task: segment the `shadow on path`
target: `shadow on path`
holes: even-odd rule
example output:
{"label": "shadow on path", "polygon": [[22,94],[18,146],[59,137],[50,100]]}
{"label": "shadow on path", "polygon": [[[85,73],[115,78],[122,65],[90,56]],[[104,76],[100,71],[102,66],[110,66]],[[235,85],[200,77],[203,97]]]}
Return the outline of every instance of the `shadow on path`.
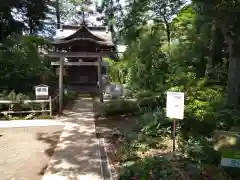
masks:
{"label": "shadow on path", "polygon": [[96,137],[92,99],[88,98],[79,98],[76,102],[72,110],[73,111],[68,112],[67,116],[59,120],[64,123],[65,127],[59,141],[56,150],[53,143],[57,136],[57,132],[51,136],[48,136],[44,134],[38,134],[37,139],[48,143],[52,146],[44,152],[49,155],[54,151],[54,153],[50,162],[43,177],[43,180],[54,179],[81,179],[98,180],[102,179],[102,175],[100,161],[99,147],[98,140]]}

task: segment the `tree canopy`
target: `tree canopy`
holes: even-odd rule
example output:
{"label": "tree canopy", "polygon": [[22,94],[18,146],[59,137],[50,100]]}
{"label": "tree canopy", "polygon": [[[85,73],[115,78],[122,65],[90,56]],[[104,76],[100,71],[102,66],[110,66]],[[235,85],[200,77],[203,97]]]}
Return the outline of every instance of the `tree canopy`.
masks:
{"label": "tree canopy", "polygon": [[[49,40],[51,40],[56,29],[62,24],[80,24],[84,19],[87,25],[94,25],[98,24],[108,26],[113,36],[115,44],[126,44],[126,50],[117,61],[109,59],[110,68],[108,72],[112,82],[124,84],[126,88],[136,100],[137,106],[134,101],[116,100],[116,107],[112,104],[103,108],[107,114],[121,113],[126,112],[138,117],[137,123],[139,127],[133,143],[127,143],[129,150],[120,162],[124,170],[120,174],[120,179],[130,179],[134,177],[141,179],[148,179],[150,172],[155,172],[151,179],[169,179],[168,172],[173,180],[186,179],[203,179],[211,177],[212,179],[233,180],[235,175],[218,168],[219,160],[219,154],[214,150],[212,137],[215,130],[229,131],[234,127],[240,126],[240,50],[240,2],[235,0],[129,0],[124,4],[119,0],[102,0],[100,4],[90,0],[2,0],[0,7],[0,38],[1,42],[0,53],[0,86],[1,90],[21,92],[26,93],[31,92],[34,85],[41,83],[54,85],[56,81],[55,73],[49,59],[40,55],[38,46],[50,46]],[[159,158],[145,158],[139,157],[139,150],[158,144],[162,137],[167,138],[171,137],[171,121],[165,117],[166,95],[168,91],[185,92],[185,119],[178,123],[177,130],[179,137],[181,153],[181,158],[192,164],[190,169],[183,173],[179,173],[184,162],[176,160],[179,166],[175,168],[176,162],[169,162]],[[173,172],[183,175],[198,172],[198,178],[184,178],[175,176]],[[216,171],[209,173],[205,165],[214,167]],[[128,167],[121,162],[136,163],[132,166]],[[45,31],[49,32],[48,38],[42,38]],[[136,150],[133,158],[132,150]],[[159,166],[166,163],[166,166]]]}

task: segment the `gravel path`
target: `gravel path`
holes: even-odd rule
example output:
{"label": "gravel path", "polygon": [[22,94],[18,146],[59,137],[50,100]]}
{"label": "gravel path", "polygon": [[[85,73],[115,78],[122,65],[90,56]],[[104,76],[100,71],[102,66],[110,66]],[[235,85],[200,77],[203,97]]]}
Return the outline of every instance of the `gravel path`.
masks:
{"label": "gravel path", "polygon": [[1,156],[0,161],[0,180],[41,180],[42,176],[57,143],[64,126],[62,125],[52,125],[48,126],[34,127],[35,126],[26,127],[0,128],[0,134],[3,134],[0,137],[0,152]]}

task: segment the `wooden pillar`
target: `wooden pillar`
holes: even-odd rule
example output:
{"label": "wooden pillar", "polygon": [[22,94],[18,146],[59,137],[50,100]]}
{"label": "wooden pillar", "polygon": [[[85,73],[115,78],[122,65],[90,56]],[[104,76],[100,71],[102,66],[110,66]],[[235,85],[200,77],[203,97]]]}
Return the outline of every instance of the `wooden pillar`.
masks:
{"label": "wooden pillar", "polygon": [[62,114],[63,106],[63,75],[64,59],[66,58],[62,57],[60,59],[59,74],[59,116],[63,115]]}
{"label": "wooden pillar", "polygon": [[100,102],[103,103],[103,91],[102,76],[102,57],[99,57],[98,60],[98,75],[99,89]]}
{"label": "wooden pillar", "polygon": [[50,95],[49,97],[49,104],[50,116],[52,116],[52,99]]}

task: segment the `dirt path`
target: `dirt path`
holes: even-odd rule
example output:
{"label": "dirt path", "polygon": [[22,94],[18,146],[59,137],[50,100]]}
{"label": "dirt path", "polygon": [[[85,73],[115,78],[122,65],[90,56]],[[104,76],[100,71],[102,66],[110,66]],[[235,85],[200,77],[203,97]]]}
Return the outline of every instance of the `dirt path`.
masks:
{"label": "dirt path", "polygon": [[122,117],[116,116],[118,117],[101,118],[97,118],[95,121],[96,127],[96,131],[99,138],[100,139],[104,139],[105,145],[105,149],[107,153],[109,160],[110,167],[113,178],[114,179],[118,179],[119,172],[120,168],[120,162],[122,158],[122,150],[124,142],[121,135],[125,134],[133,130],[136,125],[136,117]]}
{"label": "dirt path", "polygon": [[101,160],[99,148],[99,143],[96,137],[96,133],[95,129],[93,107],[93,103],[91,98],[79,98],[76,102],[72,110],[68,112],[66,118],[60,119],[65,125],[64,130],[60,138],[60,140],[56,148],[49,165],[43,178],[43,180],[53,180],[57,179],[60,180],[64,179],[85,180],[83,179],[92,180],[99,180],[103,179],[102,175]]}

